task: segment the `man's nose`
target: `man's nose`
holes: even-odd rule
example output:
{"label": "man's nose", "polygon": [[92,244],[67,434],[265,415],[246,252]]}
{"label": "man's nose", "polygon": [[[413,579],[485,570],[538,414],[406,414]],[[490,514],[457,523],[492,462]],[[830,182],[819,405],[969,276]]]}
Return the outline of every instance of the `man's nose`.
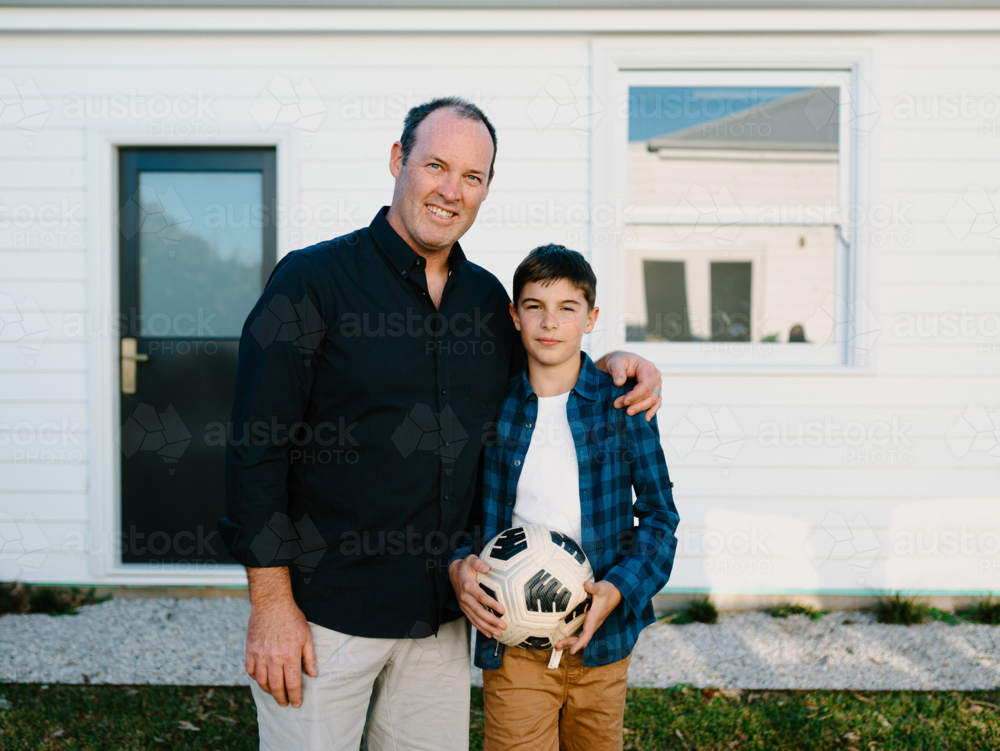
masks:
{"label": "man's nose", "polygon": [[558,320],[556,315],[550,311],[545,311],[542,320],[542,327],[548,329],[553,329],[558,327]]}
{"label": "man's nose", "polygon": [[461,196],[460,179],[457,175],[449,174],[441,181],[438,190],[443,198],[450,202],[457,202]]}

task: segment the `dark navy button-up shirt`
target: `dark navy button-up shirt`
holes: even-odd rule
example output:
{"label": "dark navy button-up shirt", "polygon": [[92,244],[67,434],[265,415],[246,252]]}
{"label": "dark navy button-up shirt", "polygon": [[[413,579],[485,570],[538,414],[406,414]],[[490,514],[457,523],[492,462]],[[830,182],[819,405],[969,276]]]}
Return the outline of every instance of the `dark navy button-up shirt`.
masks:
{"label": "dark navy button-up shirt", "polygon": [[[596,581],[607,580],[618,588],[623,598],[584,649],[584,666],[606,665],[629,656],[642,629],[654,621],[652,598],[670,578],[676,547],[675,531],[679,522],[655,418],[647,424],[644,413],[628,416],[624,409],[615,409],[612,403],[632,386],[615,386],[611,376],[598,370],[586,353],[581,353],[582,370],[567,402],[567,416],[577,453],[583,549],[593,568]],[[518,482],[537,416],[538,403],[525,371],[511,379],[500,411],[496,431],[487,438],[483,469],[483,539],[487,541],[511,526]],[[484,669],[499,669],[502,663],[503,646],[477,632],[475,664]],[[454,558],[464,557],[477,548],[473,542],[456,551]],[[634,517],[640,522],[633,528]]]}
{"label": "dark navy button-up shirt", "polygon": [[447,562],[462,539],[473,503],[484,434],[491,429],[512,368],[523,352],[509,316],[507,292],[492,274],[467,260],[457,242],[449,254],[449,275],[438,310],[429,298],[424,261],[391,228],[382,209],[368,228],[288,254],[277,266],[243,329],[225,467],[227,512],[219,526],[228,549],[237,561],[249,567],[289,566],[295,601],[310,622],[349,634],[377,638],[423,637],[458,615],[447,573]]}

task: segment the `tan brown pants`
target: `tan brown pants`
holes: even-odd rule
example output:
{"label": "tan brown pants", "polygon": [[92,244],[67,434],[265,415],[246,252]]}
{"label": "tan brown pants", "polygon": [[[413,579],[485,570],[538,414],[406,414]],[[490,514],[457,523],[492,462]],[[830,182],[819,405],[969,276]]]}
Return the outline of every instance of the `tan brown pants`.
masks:
{"label": "tan brown pants", "polygon": [[547,650],[527,650],[515,647],[506,647],[501,669],[483,671],[485,714],[485,751],[622,751],[623,718],[627,685],[627,671],[631,656],[606,666],[584,667],[582,652],[574,656],[565,650],[559,668],[550,671],[547,666],[551,653]]}

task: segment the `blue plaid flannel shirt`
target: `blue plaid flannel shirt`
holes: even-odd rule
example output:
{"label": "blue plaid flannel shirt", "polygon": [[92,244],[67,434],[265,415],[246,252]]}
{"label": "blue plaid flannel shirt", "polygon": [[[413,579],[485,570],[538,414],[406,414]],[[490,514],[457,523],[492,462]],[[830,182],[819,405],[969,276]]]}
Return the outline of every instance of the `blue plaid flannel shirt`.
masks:
{"label": "blue plaid flannel shirt", "polygon": [[[615,386],[611,377],[598,369],[586,353],[581,353],[582,369],[567,404],[567,414],[578,457],[583,549],[593,567],[596,581],[607,580],[620,590],[623,600],[608,616],[584,650],[584,665],[592,667],[619,661],[630,654],[642,629],[655,621],[651,598],[666,584],[671,572],[677,541],[674,533],[679,522],[655,418],[647,424],[643,413],[627,416],[625,409],[614,409],[613,402],[631,386]],[[518,481],[537,415],[537,400],[525,372],[511,378],[500,410],[495,436],[487,435],[483,471],[483,541],[488,541],[511,525]],[[501,668],[504,645],[477,632],[475,664],[484,670]],[[453,560],[479,551],[467,544],[456,551]],[[639,519],[638,527],[633,527],[633,516]],[[632,488],[637,496],[633,505]]]}

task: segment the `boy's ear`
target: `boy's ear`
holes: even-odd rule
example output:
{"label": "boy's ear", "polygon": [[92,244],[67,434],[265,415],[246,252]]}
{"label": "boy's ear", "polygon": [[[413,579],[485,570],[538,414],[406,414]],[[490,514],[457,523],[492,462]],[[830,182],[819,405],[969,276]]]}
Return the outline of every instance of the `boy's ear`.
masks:
{"label": "boy's ear", "polygon": [[590,310],[586,324],[584,329],[584,333],[589,334],[593,329],[597,321],[599,313],[599,307],[595,307]]}
{"label": "boy's ear", "polygon": [[515,303],[511,302],[509,305],[509,311],[516,329],[519,333],[521,330],[519,319],[516,309]]}

